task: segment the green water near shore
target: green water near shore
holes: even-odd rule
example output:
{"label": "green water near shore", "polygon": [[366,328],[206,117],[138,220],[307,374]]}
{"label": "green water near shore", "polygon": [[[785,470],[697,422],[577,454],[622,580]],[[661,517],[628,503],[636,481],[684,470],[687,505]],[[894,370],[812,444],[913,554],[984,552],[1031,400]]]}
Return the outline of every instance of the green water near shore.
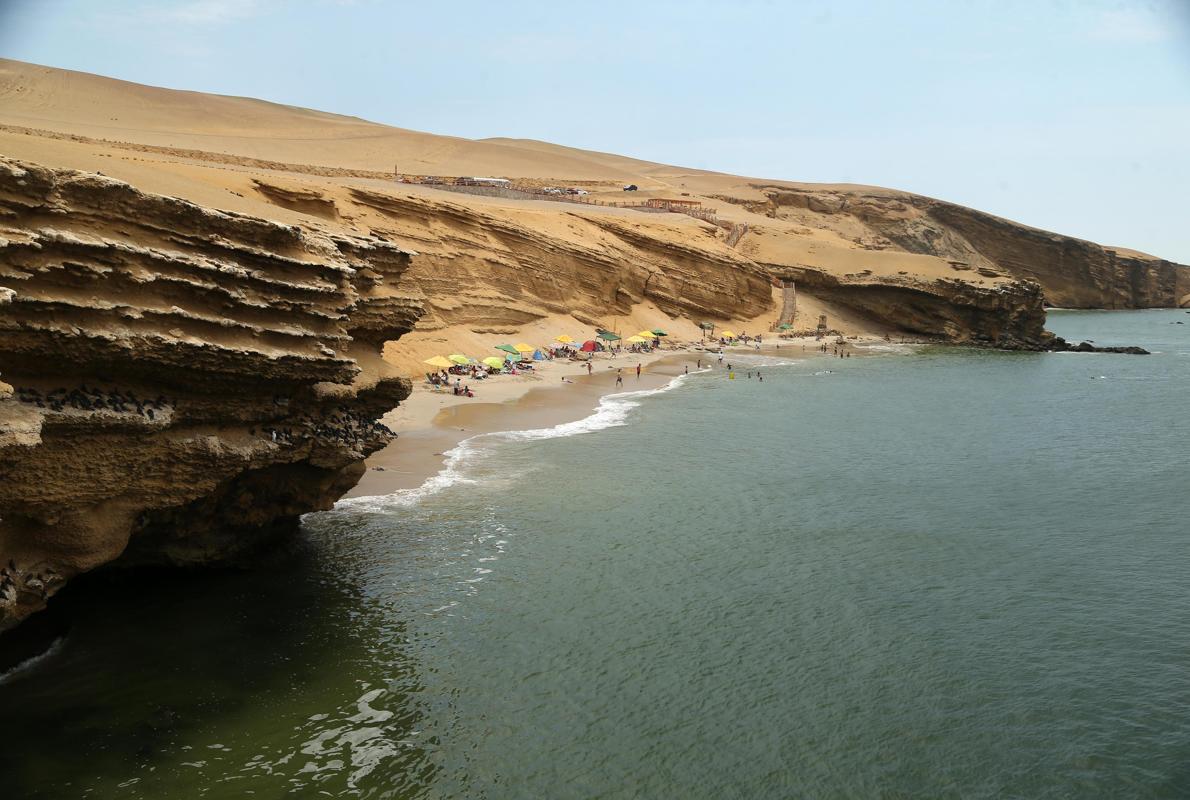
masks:
{"label": "green water near shore", "polygon": [[737,381],[717,370],[688,377],[666,391],[611,398],[587,421],[529,435],[472,439],[425,491],[351,502],[306,519],[303,551],[251,572],[154,573],[135,581],[92,580],[63,598],[72,632],[39,666],[0,681],[0,769],[6,798],[45,797],[1035,797],[1185,797],[1190,794],[1190,535],[1190,315],[1177,311],[1053,313],[1049,327],[1073,341],[1144,345],[1155,355],[1039,354],[893,347],[873,358],[736,357]]}

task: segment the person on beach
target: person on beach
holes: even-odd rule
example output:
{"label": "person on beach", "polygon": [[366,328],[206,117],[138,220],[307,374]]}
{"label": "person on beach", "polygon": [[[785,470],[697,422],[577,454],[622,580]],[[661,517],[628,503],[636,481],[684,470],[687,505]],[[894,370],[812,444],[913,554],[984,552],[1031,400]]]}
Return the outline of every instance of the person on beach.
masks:
{"label": "person on beach", "polygon": [[589,377],[592,373],[593,369],[592,370],[592,365],[590,361],[588,361],[586,365]]}
{"label": "person on beach", "polygon": [[722,364],[723,362],[723,356],[721,353],[718,357],[718,363]]}
{"label": "person on beach", "polygon": [[622,387],[623,385],[622,370],[618,369],[617,368],[616,385],[618,387]]}
{"label": "person on beach", "polygon": [[639,380],[641,373],[641,365],[638,363],[636,366],[636,378]]}
{"label": "person on beach", "polygon": [[697,362],[696,368],[699,369],[701,369],[701,359],[698,359]]}

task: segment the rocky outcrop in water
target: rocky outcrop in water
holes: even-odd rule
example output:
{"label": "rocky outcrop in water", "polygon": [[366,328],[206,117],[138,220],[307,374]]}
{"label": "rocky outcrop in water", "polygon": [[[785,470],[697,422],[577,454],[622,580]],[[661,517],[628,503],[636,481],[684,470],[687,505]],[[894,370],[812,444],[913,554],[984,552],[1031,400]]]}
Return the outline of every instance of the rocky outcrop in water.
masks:
{"label": "rocky outcrop in water", "polygon": [[412,253],[382,238],[325,234],[149,194],[101,175],[50,169],[0,158],[0,419],[0,630],[41,607],[72,576],[110,562],[192,564],[234,559],[294,530],[300,513],[327,508],[359,479],[365,457],[393,438],[376,420],[408,396],[410,385],[379,358],[383,344],[410,330],[423,310],[421,295],[400,285]]}
{"label": "rocky outcrop in water", "polygon": [[1105,353],[1147,355],[1151,352],[1139,346],[1098,346],[1086,341],[1073,345],[1060,337],[1055,337],[1049,349],[1056,352]]}

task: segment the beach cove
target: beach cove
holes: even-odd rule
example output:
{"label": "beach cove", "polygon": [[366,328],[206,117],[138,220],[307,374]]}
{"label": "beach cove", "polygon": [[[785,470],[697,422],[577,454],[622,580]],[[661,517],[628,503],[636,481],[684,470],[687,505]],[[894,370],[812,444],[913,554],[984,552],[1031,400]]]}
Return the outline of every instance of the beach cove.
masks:
{"label": "beach cove", "polygon": [[[549,436],[481,439],[452,483],[420,495],[360,496],[304,520],[306,547],[286,560],[248,572],[166,573],[134,583],[94,577],[63,595],[71,635],[38,668],[0,682],[0,711],[9,724],[0,767],[20,796],[158,796],[167,791],[217,798],[290,792],[365,797],[863,796],[875,794],[1060,797],[1083,794],[1175,799],[1183,795],[1187,745],[1182,602],[1190,559],[1184,535],[1187,433],[1173,421],[1183,412],[1190,347],[1181,311],[1054,312],[1051,323],[1063,336],[1146,346],[1154,355],[1008,353],[947,347],[896,348],[879,357],[829,360],[740,354],[739,362],[764,361],[765,383],[711,373],[693,374],[668,391],[636,398],[619,425]],[[66,766],[52,755],[66,750],[80,754]]]}
{"label": "beach cove", "polygon": [[[540,363],[534,374],[498,375],[479,383],[469,382],[477,396],[469,399],[415,380],[413,394],[381,421],[399,435],[397,440],[368,459],[368,471],[346,497],[377,495],[417,488],[440,469],[450,450],[475,435],[544,430],[584,420],[609,396],[662,389],[678,377],[700,369],[719,369],[725,378],[733,357],[741,357],[739,379],[747,379],[748,365],[758,354],[779,359],[834,356],[834,350],[842,349],[856,357],[898,348],[873,335],[849,337],[841,347],[833,338],[819,340],[813,337],[771,339],[761,344],[728,345],[718,353],[687,343],[641,353],[600,354],[592,360],[589,374],[586,362],[560,359]],[[616,386],[617,373],[624,383]],[[833,352],[820,351],[825,345]]]}

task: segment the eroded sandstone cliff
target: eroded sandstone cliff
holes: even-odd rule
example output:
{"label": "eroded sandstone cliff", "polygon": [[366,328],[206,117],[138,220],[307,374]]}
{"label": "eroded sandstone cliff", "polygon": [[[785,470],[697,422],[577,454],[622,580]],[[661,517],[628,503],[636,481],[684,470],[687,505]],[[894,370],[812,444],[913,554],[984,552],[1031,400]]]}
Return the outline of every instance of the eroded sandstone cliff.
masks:
{"label": "eroded sandstone cliff", "polygon": [[383,344],[410,330],[423,310],[421,295],[400,285],[412,253],[382,238],[328,234],[247,216],[216,211],[174,198],[152,195],[101,175],[46,168],[0,158],[0,373],[6,385],[0,387],[0,630],[37,609],[72,576],[119,558],[130,562],[203,563],[235,557],[293,529],[300,513],[328,507],[363,473],[362,459],[392,438],[375,420],[407,396],[411,385],[379,358]]}
{"label": "eroded sandstone cliff", "polygon": [[1004,281],[991,286],[974,285],[958,279],[925,280],[919,277],[850,275],[841,277],[810,269],[773,267],[773,271],[820,298],[865,314],[874,319],[893,321],[900,330],[946,342],[1018,350],[1041,350],[1049,348],[1056,338],[1044,328],[1046,319],[1041,287],[1033,281]]}
{"label": "eroded sandstone cliff", "polygon": [[419,253],[409,275],[426,294],[428,310],[418,330],[466,326],[483,331],[507,331],[551,314],[566,314],[593,325],[630,312],[636,304],[648,301],[669,316],[695,320],[752,318],[771,307],[771,276],[757,264],[722,244],[712,225],[696,225],[689,218],[677,217],[684,224],[667,226],[646,215],[583,213],[583,208],[559,204],[542,212],[511,214],[498,207],[469,206],[445,200],[406,196],[390,191],[355,188],[350,191],[350,203],[371,213],[370,226],[412,243]]}
{"label": "eroded sandstone cliff", "polygon": [[754,183],[765,199],[759,201],[721,195],[720,199],[746,206],[751,211],[771,218],[796,222],[813,228],[836,230],[865,249],[935,256],[949,261],[956,272],[984,272],[1035,281],[1043,288],[1045,305],[1076,308],[1130,308],[1175,307],[1190,300],[1190,267],[1139,253],[1037,229],[952,203],[903,192],[863,187],[840,189],[820,187],[802,189]]}

